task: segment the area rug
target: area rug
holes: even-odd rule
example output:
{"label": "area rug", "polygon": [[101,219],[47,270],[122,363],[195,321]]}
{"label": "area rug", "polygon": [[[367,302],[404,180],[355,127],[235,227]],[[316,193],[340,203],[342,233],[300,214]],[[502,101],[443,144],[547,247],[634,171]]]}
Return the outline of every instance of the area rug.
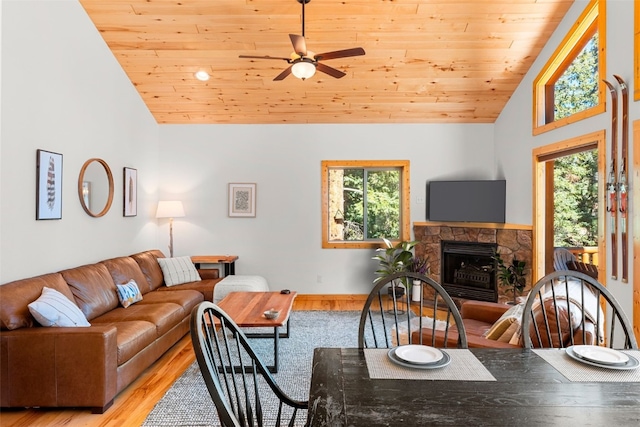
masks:
{"label": "area rug", "polygon": [[[273,376],[281,388],[294,399],[304,400],[308,399],[311,375],[311,369],[314,347],[357,347],[358,323],[361,312],[311,311],[293,311],[291,315],[291,338],[280,339],[279,364],[280,371]],[[146,427],[181,426],[220,426],[218,417],[199,370],[198,363],[194,362],[172,386],[156,405],[142,425]],[[269,339],[250,339],[253,346],[267,364],[273,364],[273,341]],[[303,426],[306,421],[306,410],[297,415],[297,425]]]}

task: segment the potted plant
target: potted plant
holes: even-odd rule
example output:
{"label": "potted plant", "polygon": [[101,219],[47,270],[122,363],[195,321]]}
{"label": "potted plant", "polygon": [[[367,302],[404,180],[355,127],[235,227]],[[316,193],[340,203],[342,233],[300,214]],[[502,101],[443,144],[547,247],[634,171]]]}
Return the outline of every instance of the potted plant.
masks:
{"label": "potted plant", "polygon": [[[413,258],[411,263],[409,267],[409,271],[425,275],[429,274],[430,270],[429,262],[427,258],[417,256]],[[412,287],[412,301],[420,301],[422,298],[422,289],[420,280],[413,280]]]}
{"label": "potted plant", "polygon": [[[390,240],[383,237],[384,247],[376,249],[377,254],[372,259],[379,260],[379,268],[375,272],[378,276],[374,281],[374,285],[384,278],[397,272],[408,271],[413,260],[413,254],[411,251],[418,241],[401,241],[394,245]],[[401,284],[394,283],[392,284],[396,297],[403,296],[408,285],[406,278],[402,278]]]}
{"label": "potted plant", "polygon": [[526,283],[525,277],[526,273],[524,269],[526,265],[526,261],[519,260],[514,256],[511,264],[508,266],[498,253],[493,257],[497,263],[497,273],[500,286],[508,287],[506,293],[513,292],[513,304],[516,304],[516,297],[521,294],[525,287]]}

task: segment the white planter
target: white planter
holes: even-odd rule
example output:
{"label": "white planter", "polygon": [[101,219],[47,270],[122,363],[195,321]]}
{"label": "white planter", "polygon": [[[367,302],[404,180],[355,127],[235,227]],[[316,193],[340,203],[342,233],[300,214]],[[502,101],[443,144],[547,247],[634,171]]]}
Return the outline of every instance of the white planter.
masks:
{"label": "white planter", "polygon": [[421,301],[422,297],[422,285],[421,287],[422,282],[419,280],[413,280],[411,301]]}

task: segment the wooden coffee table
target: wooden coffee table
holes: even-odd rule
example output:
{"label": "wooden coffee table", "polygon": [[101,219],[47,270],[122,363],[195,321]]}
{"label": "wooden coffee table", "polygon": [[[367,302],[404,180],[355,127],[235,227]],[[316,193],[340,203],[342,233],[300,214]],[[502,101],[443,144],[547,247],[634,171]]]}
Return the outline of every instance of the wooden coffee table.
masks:
{"label": "wooden coffee table", "polygon": [[[278,372],[279,359],[278,356],[278,348],[279,338],[288,338],[290,331],[290,323],[289,319],[294,299],[298,293],[292,291],[288,294],[283,294],[279,292],[232,292],[219,302],[218,306],[223,310],[241,327],[246,327],[273,328],[273,333],[246,333],[247,337],[254,338],[273,338],[274,342],[274,365],[268,367],[269,371],[274,373]],[[280,312],[279,316],[275,319],[266,319],[263,313],[271,308]],[[280,332],[279,328],[286,325],[286,332]]]}

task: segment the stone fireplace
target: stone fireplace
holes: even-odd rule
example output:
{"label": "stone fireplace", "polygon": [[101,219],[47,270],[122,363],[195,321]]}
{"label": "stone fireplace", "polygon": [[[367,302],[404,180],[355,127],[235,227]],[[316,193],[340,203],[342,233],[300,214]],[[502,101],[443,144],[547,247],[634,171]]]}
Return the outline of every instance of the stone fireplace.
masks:
{"label": "stone fireplace", "polygon": [[[524,296],[531,287],[532,257],[532,227],[513,224],[473,223],[448,223],[423,222],[414,224],[414,239],[420,242],[415,249],[416,255],[429,258],[431,277],[440,284],[455,298],[505,302],[513,300],[513,295],[506,289],[498,285],[495,271],[490,271],[493,264],[489,251],[497,251],[505,262],[510,264],[514,258],[525,261],[526,281]],[[443,256],[444,248],[450,260],[443,264]],[[457,295],[462,287],[466,288],[461,296]]]}
{"label": "stone fireplace", "polygon": [[494,256],[497,248],[496,244],[488,243],[466,242],[448,241],[442,240],[441,245],[441,260],[440,283],[452,297],[494,302],[498,301],[497,281]]}

